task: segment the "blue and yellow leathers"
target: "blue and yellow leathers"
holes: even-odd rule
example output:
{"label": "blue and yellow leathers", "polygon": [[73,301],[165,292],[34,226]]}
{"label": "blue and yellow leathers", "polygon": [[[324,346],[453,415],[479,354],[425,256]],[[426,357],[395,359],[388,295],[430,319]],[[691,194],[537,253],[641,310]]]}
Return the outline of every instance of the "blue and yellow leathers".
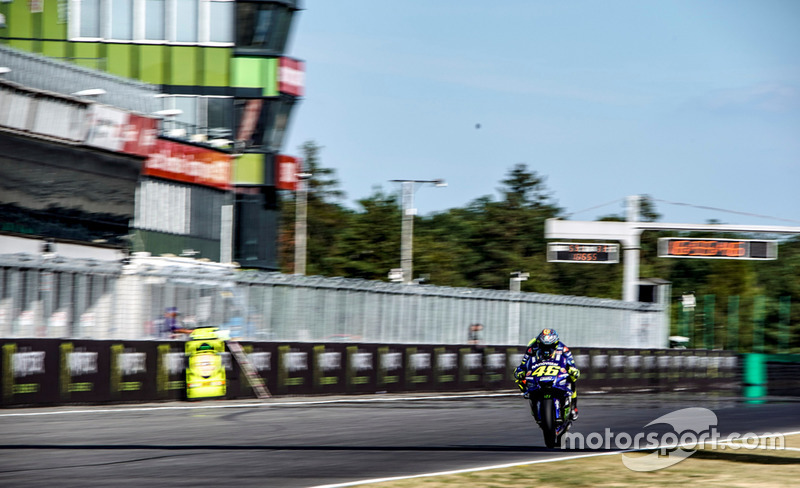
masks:
{"label": "blue and yellow leathers", "polygon": [[575,383],[580,376],[580,371],[576,366],[571,352],[567,346],[559,341],[550,356],[544,356],[545,353],[539,348],[539,344],[537,338],[533,338],[528,344],[520,364],[516,369],[514,374],[515,382],[522,392],[525,390],[523,383],[526,373],[526,364],[531,357],[538,359],[552,359],[558,361],[562,359],[567,363],[571,382],[572,396],[572,402],[575,418],[577,418],[577,391]]}

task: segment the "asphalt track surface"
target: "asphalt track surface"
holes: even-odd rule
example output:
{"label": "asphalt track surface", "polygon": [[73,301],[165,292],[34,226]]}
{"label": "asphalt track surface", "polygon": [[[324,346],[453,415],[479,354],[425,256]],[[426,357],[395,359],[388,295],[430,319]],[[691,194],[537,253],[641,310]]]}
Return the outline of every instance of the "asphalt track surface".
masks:
{"label": "asphalt track surface", "polygon": [[[464,396],[408,395],[377,395],[353,397],[281,398],[262,401],[217,401],[106,406],[75,406],[0,410],[0,486],[27,487],[125,486],[143,488],[166,486],[309,487],[371,479],[419,474],[558,458],[582,453],[547,449],[525,402],[516,395],[486,396],[475,393]],[[800,402],[788,400],[753,405],[734,399],[681,394],[629,394],[625,395],[582,395],[580,405],[582,415],[572,431],[587,434],[609,428],[614,432],[642,433],[645,425],[660,416],[684,407],[708,407],[717,415],[719,432],[800,432]]]}

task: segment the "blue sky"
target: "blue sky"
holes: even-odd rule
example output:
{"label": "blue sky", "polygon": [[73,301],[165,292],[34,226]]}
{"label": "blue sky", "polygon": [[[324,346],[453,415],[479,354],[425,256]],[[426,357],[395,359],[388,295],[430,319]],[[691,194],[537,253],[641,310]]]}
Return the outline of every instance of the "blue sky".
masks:
{"label": "blue sky", "polygon": [[423,187],[416,192],[416,205],[422,215],[464,205],[485,194],[497,197],[499,183],[516,163],[523,163],[543,177],[556,202],[577,220],[594,220],[597,216],[624,212],[621,201],[630,194],[648,194],[658,200],[719,208],[791,220],[773,220],[656,202],[664,222],[699,223],[715,218],[725,223],[800,226],[800,0],[753,0],[585,1],[577,0],[305,0],[290,38],[288,54],[306,61],[306,95],[293,115],[283,152],[299,155],[298,146],[309,139],[322,146],[322,165],[336,170],[349,204],[372,194],[375,186],[395,192],[391,179],[446,179],[447,188]]}

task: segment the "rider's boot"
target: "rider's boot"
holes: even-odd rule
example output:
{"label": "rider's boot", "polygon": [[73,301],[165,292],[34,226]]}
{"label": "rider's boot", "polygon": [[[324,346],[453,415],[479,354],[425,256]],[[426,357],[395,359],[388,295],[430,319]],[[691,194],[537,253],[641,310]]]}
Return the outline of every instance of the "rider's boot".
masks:
{"label": "rider's boot", "polygon": [[577,398],[573,398],[572,400],[571,407],[572,410],[571,415],[571,419],[574,421],[578,419],[579,414],[577,406]]}

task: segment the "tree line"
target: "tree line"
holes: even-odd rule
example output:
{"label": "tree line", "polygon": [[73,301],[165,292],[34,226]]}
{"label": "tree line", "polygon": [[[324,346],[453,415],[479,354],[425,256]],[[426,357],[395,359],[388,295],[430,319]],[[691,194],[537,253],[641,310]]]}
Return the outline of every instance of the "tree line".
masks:
{"label": "tree line", "polygon": [[[529,272],[529,278],[521,284],[521,291],[615,299],[622,297],[623,264],[577,264],[548,262],[544,228],[546,218],[566,218],[545,183],[546,178],[524,164],[516,164],[510,168],[498,189],[499,197],[481,196],[463,207],[414,217],[414,278],[421,278],[422,284],[508,290],[510,274],[516,271]],[[739,348],[752,347],[753,327],[763,322],[767,346],[781,344],[782,334],[790,334],[789,346],[800,352],[800,334],[792,324],[800,324],[800,238],[781,239],[779,246],[779,260],[753,261],[657,258],[658,237],[708,237],[689,233],[647,231],[642,236],[640,276],[658,278],[671,282],[674,333],[680,333],[682,316],[680,296],[692,292],[697,298],[697,307],[692,316],[693,326],[689,331],[695,345],[702,341],[702,327],[715,329],[714,345],[723,347],[734,339]],[[308,211],[307,274],[387,281],[390,269],[400,267],[401,205],[399,194],[376,187],[371,195],[358,200],[356,210],[343,205],[344,196],[334,169],[324,167],[321,161],[322,147],[309,140],[300,147],[306,172],[313,174],[308,181]],[[279,262],[283,272],[293,273],[295,206],[293,193],[282,194]],[[642,196],[641,220],[658,221],[661,217],[652,198]],[[624,215],[610,214],[598,220],[625,221]],[[739,338],[729,337],[733,318]],[[716,235],[720,237],[754,238],[750,235]],[[714,313],[710,323],[708,313]]]}

